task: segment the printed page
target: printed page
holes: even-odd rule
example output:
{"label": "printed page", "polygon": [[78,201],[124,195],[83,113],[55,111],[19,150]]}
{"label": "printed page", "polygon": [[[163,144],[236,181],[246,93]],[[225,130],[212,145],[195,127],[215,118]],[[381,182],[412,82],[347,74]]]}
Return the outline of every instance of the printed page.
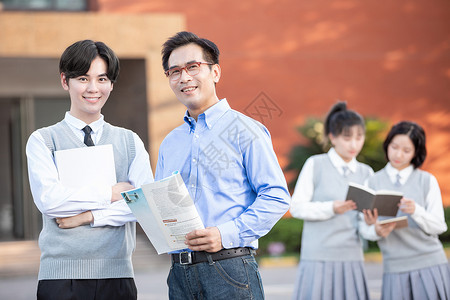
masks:
{"label": "printed page", "polygon": [[156,250],[158,254],[166,253],[171,250],[166,241],[166,238],[163,232],[163,229],[160,224],[160,218],[157,218],[153,213],[149,205],[142,189],[138,188],[130,191],[123,192],[122,195],[131,210],[149,239]]}
{"label": "printed page", "polygon": [[65,150],[55,151],[55,160],[60,180],[63,185],[70,187],[77,188],[89,185],[108,185],[112,186],[117,183],[116,180],[116,176],[113,151],[113,146],[111,144],[106,145],[78,148]]}
{"label": "printed page", "polygon": [[122,193],[127,203],[142,227],[158,253],[159,254],[187,248],[184,243],[186,234],[196,229],[204,229],[204,226],[180,174],[175,174],[165,179],[144,185],[140,188]]}

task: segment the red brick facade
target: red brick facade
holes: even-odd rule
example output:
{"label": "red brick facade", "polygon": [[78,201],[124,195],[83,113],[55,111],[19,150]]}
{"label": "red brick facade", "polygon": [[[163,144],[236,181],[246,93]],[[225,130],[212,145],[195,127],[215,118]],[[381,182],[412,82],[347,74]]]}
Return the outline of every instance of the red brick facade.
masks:
{"label": "red brick facade", "polygon": [[450,206],[450,107],[450,1],[408,1],[404,0],[381,2],[373,0],[299,1],[290,0],[272,1],[216,1],[132,0],[128,1],[110,0],[97,0],[98,12],[125,13],[180,13],[186,16],[186,29],[216,42],[221,50],[222,79],[218,86],[218,97],[226,97],[234,108],[251,115],[252,105],[262,97],[266,97],[275,103],[272,112],[261,120],[271,131],[275,149],[283,166],[287,165],[287,155],[293,144],[302,142],[295,129],[309,116],[322,117],[337,99],[346,99],[351,108],[366,116],[376,116],[392,122],[407,119],[420,123],[427,131],[428,158],[423,168],[436,175],[443,192],[444,202]]}

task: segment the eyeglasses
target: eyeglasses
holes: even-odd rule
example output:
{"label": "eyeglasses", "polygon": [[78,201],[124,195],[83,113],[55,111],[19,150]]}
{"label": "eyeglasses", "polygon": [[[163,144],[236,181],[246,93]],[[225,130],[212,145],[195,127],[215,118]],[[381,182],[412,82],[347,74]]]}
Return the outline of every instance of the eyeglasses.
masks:
{"label": "eyeglasses", "polygon": [[209,65],[214,65],[213,63],[201,62],[191,62],[193,63],[189,63],[184,67],[175,67],[165,71],[165,75],[173,81],[178,81],[181,77],[182,71],[185,70],[188,75],[193,76],[197,75],[200,71],[200,68],[202,64]]}

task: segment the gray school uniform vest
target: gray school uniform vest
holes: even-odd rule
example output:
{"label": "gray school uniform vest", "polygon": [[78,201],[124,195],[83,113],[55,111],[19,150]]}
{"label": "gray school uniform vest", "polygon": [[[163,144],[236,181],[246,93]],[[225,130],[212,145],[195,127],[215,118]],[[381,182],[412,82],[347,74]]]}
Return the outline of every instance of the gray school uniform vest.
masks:
{"label": "gray school uniform vest", "polygon": [[[328,261],[363,261],[363,255],[362,248],[358,232],[358,212],[354,210],[341,214],[337,214],[328,220],[320,221],[304,221],[301,248],[301,260]],[[357,163],[357,170],[346,178],[339,173],[332,163],[327,154],[313,156],[314,162],[314,190],[312,202],[320,202],[340,200],[345,200],[348,189],[348,183],[353,182],[364,185],[364,181],[371,175],[371,168],[363,163]]]}
{"label": "gray school uniform vest", "polygon": [[[122,226],[107,226],[94,228],[89,225],[85,225],[70,229],[60,229],[56,224],[55,220],[43,215],[43,228],[39,237],[39,244],[41,251],[40,267],[38,279],[91,279],[114,278],[134,278],[131,256],[135,246],[135,222],[129,222]],[[135,156],[135,148],[133,136],[131,131],[105,123],[101,138],[97,145],[113,144],[117,182],[128,181],[128,169]],[[54,125],[39,130],[51,152],[73,148],[86,147],[74,134],[64,120]]]}
{"label": "gray school uniform vest", "polygon": [[[402,213],[399,209],[398,216],[407,215],[408,217],[408,227],[393,230],[387,237],[377,241],[383,255],[383,265],[384,272],[393,273],[404,272],[447,263],[447,260],[441,243],[436,235],[430,235],[421,230],[415,221],[409,215]],[[426,208],[425,200],[429,190],[430,174],[424,171],[417,169],[413,171],[405,183],[402,187],[397,187],[393,184],[384,168],[376,173],[369,181],[369,187],[375,190],[394,190],[403,192],[405,198],[413,199],[419,205]]]}

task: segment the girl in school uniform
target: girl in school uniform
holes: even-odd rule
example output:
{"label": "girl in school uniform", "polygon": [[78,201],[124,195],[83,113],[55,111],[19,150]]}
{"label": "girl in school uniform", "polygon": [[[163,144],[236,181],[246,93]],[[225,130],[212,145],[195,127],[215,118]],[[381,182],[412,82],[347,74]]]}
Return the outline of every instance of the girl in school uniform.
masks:
{"label": "girl in school uniform", "polygon": [[330,141],[332,146],[328,153],[312,156],[305,163],[299,176],[292,198],[290,211],[292,216],[304,220],[302,237],[300,261],[293,295],[293,299],[336,299],[369,299],[363,262],[363,251],[358,232],[359,216],[354,202],[350,200],[345,200],[349,182],[363,184],[373,174],[373,170],[368,166],[357,161],[356,157],[362,149],[365,138],[365,127],[363,118],[357,113],[347,109],[345,102],[338,102],[331,109],[326,118],[323,131]]}
{"label": "girl in school uniform", "polygon": [[366,223],[371,224],[372,234],[363,234],[366,239],[377,240],[383,256],[383,271],[382,300],[393,299],[450,299],[450,268],[442,245],[437,236],[447,230],[440,191],[436,178],[429,173],[419,169],[426,157],[425,136],[424,130],[417,123],[403,121],[393,126],[388,134],[383,146],[388,163],[383,169],[379,171],[368,181],[369,187],[376,190],[380,189],[401,191],[404,196],[400,203],[398,216],[404,215],[408,216],[408,227],[395,229],[395,224],[387,225],[381,225],[375,222],[377,218],[377,212],[364,211]]}

